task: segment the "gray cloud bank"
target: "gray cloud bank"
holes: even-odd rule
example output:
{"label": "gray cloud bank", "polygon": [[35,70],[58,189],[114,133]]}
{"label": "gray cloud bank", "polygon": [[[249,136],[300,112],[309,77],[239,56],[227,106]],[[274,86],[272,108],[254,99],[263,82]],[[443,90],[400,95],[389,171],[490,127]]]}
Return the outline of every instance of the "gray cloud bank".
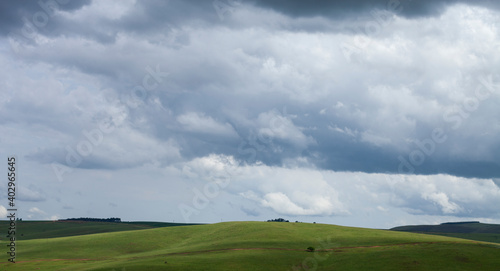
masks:
{"label": "gray cloud bank", "polygon": [[461,0],[422,0],[418,1],[406,0],[362,0],[352,1],[346,0],[332,1],[324,0],[306,1],[294,0],[290,1],[286,0],[259,0],[254,1],[257,5],[273,9],[288,15],[298,17],[322,16],[334,18],[337,17],[357,16],[361,13],[365,12],[369,12],[375,9],[380,9],[398,12],[400,15],[411,18],[438,16],[445,11],[448,6],[462,3],[498,9],[500,6],[497,2],[488,0],[473,1]]}
{"label": "gray cloud bank", "polygon": [[[23,201],[34,205],[29,215],[40,218],[51,217],[77,211],[100,212],[139,208],[128,204],[130,195],[147,206],[152,199],[166,206],[192,203],[192,189],[218,179],[228,164],[242,174],[233,176],[231,184],[192,219],[205,221],[224,212],[241,218],[263,219],[267,216],[322,217],[364,220],[365,210],[392,223],[399,216],[429,216],[429,224],[436,217],[496,218],[500,175],[500,99],[498,5],[495,1],[241,1],[61,1],[41,0],[42,6],[35,1],[1,1],[0,32],[0,130],[2,134],[0,152],[20,154],[30,165]],[[105,189],[98,196],[106,199],[100,211],[87,204],[92,186],[116,189],[117,195],[110,198]],[[167,208],[169,213],[178,213],[177,209]]]}
{"label": "gray cloud bank", "polygon": [[[42,102],[36,95],[26,96],[20,90],[12,94],[16,102],[5,102],[3,110],[18,111],[15,121],[29,125],[36,122],[60,133],[62,142],[75,148],[83,136],[80,124],[90,127],[98,120],[110,119],[121,133],[142,135],[131,138],[113,133],[116,148],[104,144],[78,167],[122,168],[134,165],[135,159],[110,162],[123,143],[130,142],[141,152],[148,150],[147,144],[169,145],[164,151],[150,149],[155,157],[166,163],[176,157],[188,160],[214,153],[232,155],[245,162],[261,161],[269,165],[281,165],[299,157],[320,168],[345,171],[432,174],[443,173],[460,176],[488,178],[500,176],[497,110],[499,77],[493,73],[498,62],[489,56],[495,53],[498,36],[495,28],[452,5],[462,1],[413,1],[407,5],[377,33],[326,32],[320,36],[315,32],[294,31],[282,25],[294,24],[301,29],[326,23],[319,16],[343,22],[342,27],[349,28],[349,23],[371,22],[369,17],[339,19],[328,15],[347,11],[354,14],[370,14],[364,11],[383,6],[387,1],[317,1],[313,3],[298,1],[227,2],[223,21],[214,5],[192,1],[148,1],[113,7],[84,1],[60,5],[43,28],[33,34],[29,44],[10,36],[10,43],[18,46],[13,57],[41,68],[45,65],[55,80],[43,88],[52,88]],[[11,15],[4,17],[3,32],[22,27],[18,17],[44,11],[30,2],[3,3],[4,11]],[[64,164],[69,150],[57,146],[47,146],[29,156],[43,162],[54,161]],[[153,87],[141,93],[142,79],[158,73],[169,77],[146,82]],[[476,2],[479,7],[497,7],[491,1]],[[82,81],[88,79],[95,86],[78,89]],[[79,117],[79,124],[73,123],[63,111]],[[370,44],[366,47],[356,39],[362,35]],[[56,82],[61,76],[66,78],[62,86]],[[258,20],[272,23],[268,25],[259,24]],[[440,18],[433,17],[437,11],[442,14]],[[138,165],[149,161],[138,159]],[[130,102],[131,94],[138,103]],[[486,22],[492,15],[481,18]],[[78,74],[76,79],[69,73]]]}

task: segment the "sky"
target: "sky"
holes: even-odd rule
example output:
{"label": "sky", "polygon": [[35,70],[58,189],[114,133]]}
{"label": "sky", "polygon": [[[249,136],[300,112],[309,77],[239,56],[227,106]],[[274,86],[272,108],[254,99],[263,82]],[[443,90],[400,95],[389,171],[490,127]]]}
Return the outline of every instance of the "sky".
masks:
{"label": "sky", "polygon": [[[375,228],[389,228],[401,225],[476,220],[487,223],[500,223],[500,56],[500,4],[496,1],[423,0],[327,1],[271,0],[159,1],[26,0],[0,2],[0,149],[5,164],[0,169],[7,176],[7,157],[17,157],[17,215],[25,220],[42,220],[75,217],[119,217],[126,221],[153,221],[203,223],[226,221],[262,221],[282,217],[289,220]],[[0,219],[8,216],[7,182],[0,186]]]}

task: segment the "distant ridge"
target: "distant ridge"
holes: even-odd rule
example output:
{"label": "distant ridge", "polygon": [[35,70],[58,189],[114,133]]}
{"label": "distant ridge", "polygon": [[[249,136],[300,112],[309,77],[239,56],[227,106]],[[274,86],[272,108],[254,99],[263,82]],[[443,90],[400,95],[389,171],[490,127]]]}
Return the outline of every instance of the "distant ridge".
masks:
{"label": "distant ridge", "polygon": [[442,223],[439,225],[417,225],[401,226],[390,229],[396,231],[417,232],[448,233],[491,233],[500,234],[500,225],[494,224],[485,224],[478,221],[467,221],[463,222],[450,222]]}
{"label": "distant ridge", "polygon": [[465,221],[463,222],[447,222],[439,224],[441,225],[450,225],[450,224],[454,225],[461,224],[470,224],[481,223],[478,221]]}
{"label": "distant ridge", "polygon": [[121,219],[119,218],[114,217],[110,218],[95,218],[85,217],[81,217],[79,218],[74,218],[60,219],[57,221],[83,221],[102,222],[112,222],[117,223],[121,222]]}
{"label": "distant ridge", "polygon": [[478,221],[465,221],[463,222],[450,222],[442,223],[439,225],[412,225],[395,227],[389,230],[395,231],[399,231],[430,234],[448,236],[480,241],[484,241],[500,243],[500,225],[496,224],[489,224],[481,223]]}

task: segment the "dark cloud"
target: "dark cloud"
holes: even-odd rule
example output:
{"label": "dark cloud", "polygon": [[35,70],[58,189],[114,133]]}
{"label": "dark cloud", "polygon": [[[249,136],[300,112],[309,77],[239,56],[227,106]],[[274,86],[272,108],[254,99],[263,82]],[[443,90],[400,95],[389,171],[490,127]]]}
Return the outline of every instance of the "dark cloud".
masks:
{"label": "dark cloud", "polygon": [[[434,220],[444,217],[479,217],[498,218],[500,163],[499,135],[500,78],[496,76],[498,44],[498,3],[491,1],[403,1],[393,7],[396,14],[380,13],[396,0],[336,1],[220,0],[216,1],[147,0],[143,1],[74,1],[59,7],[63,11],[35,29],[32,36],[23,37],[23,27],[34,23],[33,18],[43,19],[44,9],[35,1],[1,2],[0,42],[4,45],[0,60],[0,109],[1,153],[14,153],[25,162],[26,175],[22,199],[38,205],[32,212],[44,217],[62,211],[67,215],[72,210],[95,210],[82,195],[91,195],[100,215],[108,211],[121,212],[132,219],[165,220],[159,213],[183,220],[175,206],[180,202],[188,202],[211,183],[228,184],[199,215],[200,222],[214,222],[209,216],[219,218],[221,202],[230,202],[228,215],[243,219],[268,219],[276,214],[292,215],[303,221],[308,216],[322,216],[332,224],[351,220],[352,225],[372,226],[363,214],[372,213],[373,220],[389,222],[390,226],[408,218],[417,221],[427,214]],[[379,31],[366,31],[366,26],[379,16],[388,16]],[[429,140],[437,127],[446,135],[446,140],[429,147]],[[492,76],[487,86],[477,78]],[[346,46],[355,52],[351,58],[345,51]],[[143,214],[144,206],[151,209],[151,216]],[[131,192],[134,196],[133,204],[126,201]],[[94,193],[93,187],[105,188]]]}
{"label": "dark cloud", "polygon": [[[47,46],[42,44],[19,55],[27,62],[41,62],[71,70],[76,70],[93,79],[93,83],[114,89],[118,96],[130,94],[133,88],[141,85],[148,65],[160,65],[170,75],[153,91],[149,91],[139,107],[132,108],[119,98],[110,102],[123,108],[130,130],[148,134],[153,140],[145,146],[163,143],[171,139],[178,143],[181,156],[187,160],[215,153],[236,156],[240,161],[251,163],[260,161],[268,165],[280,166],[293,159],[304,158],[319,168],[346,171],[401,173],[401,157],[409,162],[411,153],[418,150],[413,140],[426,138],[439,123],[427,120],[427,112],[440,119],[442,112],[422,107],[411,112],[406,110],[416,104],[437,102],[440,108],[449,104],[448,95],[438,95],[431,88],[442,79],[433,76],[444,69],[432,69],[438,63],[447,63],[449,59],[431,61],[441,54],[429,52],[413,44],[423,40],[419,37],[442,39],[439,35],[431,36],[416,29],[405,31],[407,42],[401,46],[404,51],[375,55],[364,65],[346,62],[339,50],[339,40],[315,40],[310,34],[323,29],[321,21],[300,21],[304,17],[322,17],[343,22],[345,28],[359,17],[371,16],[370,11],[384,9],[393,4],[398,14],[412,18],[434,16],[441,13],[450,5],[464,1],[389,1],[258,1],[233,3],[235,20],[221,20],[212,1],[152,1],[139,1],[118,18],[53,17],[47,35],[64,36]],[[487,153],[484,159],[472,159],[469,154],[475,144],[484,143],[483,149],[494,150],[497,143],[494,139],[485,140],[477,135],[450,137],[464,131],[449,131],[450,140],[442,144],[418,166],[406,167],[403,173],[428,174],[444,173],[469,177],[500,177],[497,152]],[[93,108],[94,100],[81,104],[82,95],[76,93],[70,107],[63,90],[53,95],[60,106],[52,106],[48,100],[42,104],[18,98],[16,103],[9,103],[1,108],[18,111],[18,121],[30,125],[41,123],[63,133],[69,133],[80,139],[80,124],[57,120],[67,112],[80,118],[107,113]],[[116,169],[149,163],[153,160],[172,161],[163,157],[167,151],[149,159],[145,156],[113,161],[119,154],[108,155],[103,151],[83,160],[77,167]],[[20,29],[23,24],[18,19],[44,9],[34,2],[20,1],[9,5],[2,1],[2,12],[8,11],[3,30]],[[259,29],[251,29],[248,36],[232,29],[234,23],[248,26],[260,23],[253,17],[245,18],[237,10],[252,12],[255,6],[280,12],[292,18],[275,19],[276,14],[262,15],[262,20],[284,20]],[[64,164],[66,153],[63,146],[34,152],[27,157],[45,163],[57,162]],[[297,29],[309,29],[307,33],[293,32],[281,40],[283,33],[272,32],[290,21]],[[86,0],[58,6],[63,10],[74,11],[90,3]],[[482,6],[499,6],[491,1],[473,2]],[[411,93],[406,96],[397,96],[406,91],[401,86],[411,85]],[[333,61],[323,63],[323,70],[314,65],[329,58]],[[469,48],[456,48],[474,55],[476,50]],[[465,146],[460,154],[453,153],[457,145]],[[277,120],[284,122],[276,128],[270,124]],[[492,115],[494,107],[480,115]],[[0,122],[15,121],[9,117],[4,117]],[[89,38],[83,46],[79,37]],[[294,48],[294,43],[303,43],[302,47]],[[94,92],[86,95],[95,97],[101,94]],[[390,42],[377,48],[391,47]],[[129,144],[135,140],[126,140],[120,143]],[[78,142],[68,143],[73,149]],[[487,123],[491,119],[485,118],[481,123]],[[122,33],[121,40],[117,40],[118,33]],[[340,101],[342,106],[332,109]],[[447,32],[439,29],[440,36]],[[380,89],[370,90],[381,85]]]}
{"label": "dark cloud", "polygon": [[[244,23],[239,19],[231,20],[231,14],[236,11],[247,8],[252,5],[266,9],[271,9],[284,14],[293,18],[302,17],[321,17],[338,22],[334,25],[319,21],[304,21],[299,24],[293,20],[284,25],[273,25],[280,28],[310,31],[352,31],[359,28],[353,21],[360,18],[373,19],[373,10],[386,10],[407,17],[423,17],[440,15],[450,4],[463,3],[494,8],[499,8],[500,4],[490,0],[481,0],[472,2],[463,0],[442,0],[438,1],[426,0],[417,1],[405,0],[379,0],[335,1],[319,0],[315,1],[259,0],[246,1],[240,0],[236,1],[230,0],[211,1],[195,0],[186,1],[176,0],[166,1],[156,0],[138,1],[128,12],[119,18],[115,19],[97,17],[93,18],[87,18],[85,22],[79,21],[66,20],[60,16],[53,16],[53,10],[59,10],[72,12],[90,4],[92,0],[80,0],[74,1],[58,0],[34,1],[23,0],[19,1],[1,1],[0,6],[0,34],[5,35],[13,33],[19,36],[23,27],[29,32],[33,31],[42,33],[49,36],[58,35],[79,35],[91,38],[103,43],[114,42],[119,31],[131,32],[149,38],[149,34],[161,32],[166,33],[183,26],[188,23],[197,27],[209,27],[214,26],[235,27],[259,25],[259,21]],[[350,17],[350,25],[345,25],[341,22]],[[48,21],[44,22],[45,15],[40,14],[48,14]],[[44,26],[36,26],[36,19]],[[227,24],[228,19],[232,24]]]}
{"label": "dark cloud", "polygon": [[81,8],[86,5],[90,4],[91,0],[77,0],[73,1],[63,0],[43,0],[39,1],[21,0],[16,1],[0,1],[0,34],[5,35],[14,30],[17,30],[23,27],[27,21],[31,23],[35,20],[42,22],[45,20],[50,20],[54,14],[55,10],[67,11],[70,12]]}
{"label": "dark cloud", "polygon": [[295,0],[290,1],[286,0],[255,0],[256,5],[275,10],[294,17],[301,17],[322,16],[334,19],[339,18],[353,17],[360,16],[360,14],[367,13],[376,9],[394,12],[407,17],[425,17],[438,15],[444,11],[446,6],[458,3],[464,3],[484,6],[489,7],[500,7],[499,3],[489,0],[482,0],[473,2],[464,0],[421,0],[417,1],[413,0],[358,0],[354,1],[350,0],[338,0],[334,1],[324,0],[307,1]]}

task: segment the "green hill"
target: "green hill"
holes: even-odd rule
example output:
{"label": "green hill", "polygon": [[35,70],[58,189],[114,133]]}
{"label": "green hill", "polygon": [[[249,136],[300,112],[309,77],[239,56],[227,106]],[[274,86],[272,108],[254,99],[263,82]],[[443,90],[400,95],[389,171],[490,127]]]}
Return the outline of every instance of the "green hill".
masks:
{"label": "green hill", "polygon": [[[100,233],[122,231],[139,230],[156,228],[161,227],[184,226],[189,225],[196,225],[194,224],[171,223],[155,222],[118,222],[120,223],[102,222],[76,221],[16,221],[17,231],[18,231],[17,238],[20,240],[27,240],[45,238],[50,238],[82,235]],[[0,229],[7,229],[10,221],[0,221]]]}
{"label": "green hill", "polygon": [[453,222],[443,223],[439,225],[421,225],[401,226],[390,229],[396,231],[401,231],[418,233],[422,233],[446,236],[455,237],[474,240],[500,243],[500,225],[494,224],[486,224],[474,221],[472,222]]}
{"label": "green hill", "polygon": [[[223,223],[180,227],[167,227],[151,229],[94,234],[89,235],[20,241],[17,246],[18,257],[16,264],[6,263],[7,258],[0,265],[0,270],[109,270],[123,271],[146,270],[318,270],[497,270],[500,265],[500,250],[497,245],[454,238],[392,231],[356,228],[319,224],[296,223],[238,222]],[[316,247],[316,252],[306,252],[308,246]],[[0,246],[6,248],[5,240]]]}

